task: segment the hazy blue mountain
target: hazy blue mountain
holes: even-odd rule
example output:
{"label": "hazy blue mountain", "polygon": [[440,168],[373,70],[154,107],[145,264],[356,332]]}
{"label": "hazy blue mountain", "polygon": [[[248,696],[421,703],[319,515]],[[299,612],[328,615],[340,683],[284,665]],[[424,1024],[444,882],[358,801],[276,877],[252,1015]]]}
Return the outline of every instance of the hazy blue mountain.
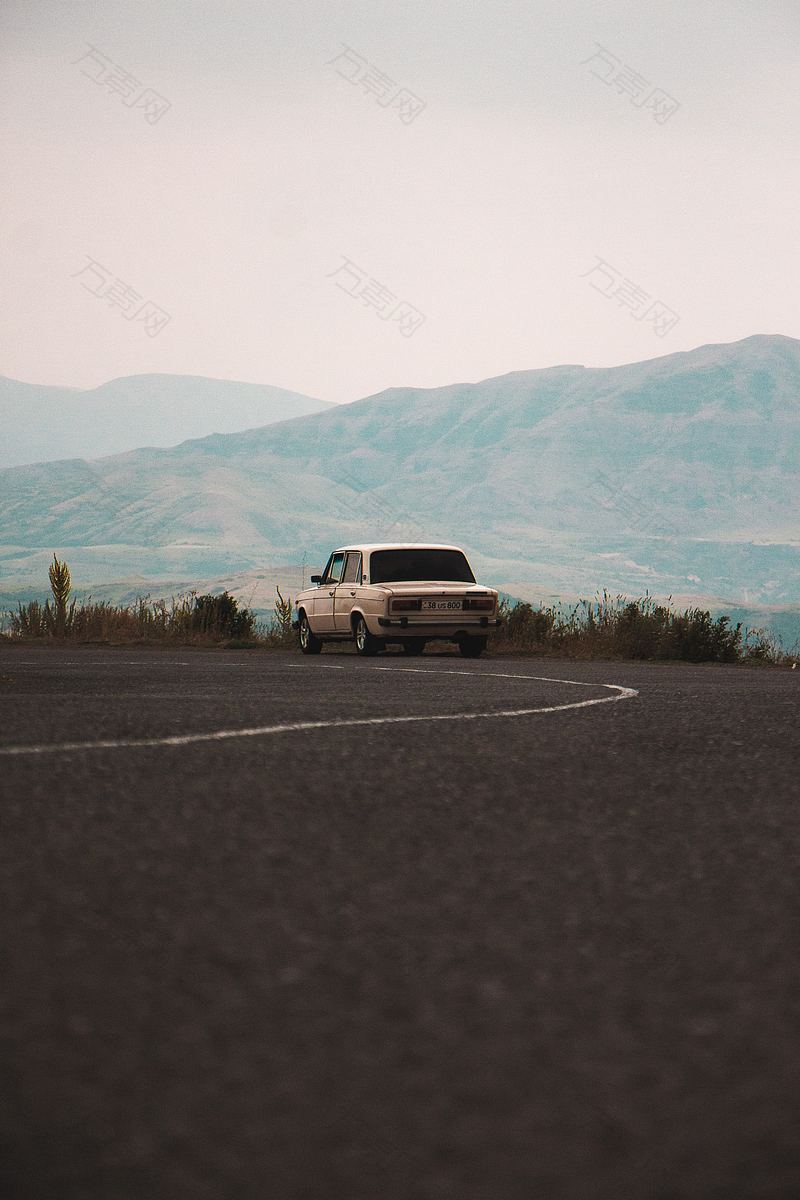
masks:
{"label": "hazy blue mountain", "polygon": [[0,377],[0,467],[78,457],[91,459],[149,445],[164,447],[216,432],[227,433],[321,411],[333,406],[325,402],[278,388],[247,383],[187,376],[155,374],[119,378],[90,390],[38,386]]}
{"label": "hazy blue mountain", "polygon": [[350,539],[407,537],[454,541],[467,546],[485,577],[509,590],[591,594],[601,585],[624,592],[718,599],[748,608],[800,604],[800,342],[782,336],[758,336],[616,368],[555,367],[436,389],[393,389],[347,406],[248,432],[211,436],[169,449],[141,450],[92,462],[74,461],[0,471],[0,589],[37,578],[53,549],[67,556],[76,579],[107,582],[137,574],[152,579],[210,579],[306,559],[317,566],[329,548]]}

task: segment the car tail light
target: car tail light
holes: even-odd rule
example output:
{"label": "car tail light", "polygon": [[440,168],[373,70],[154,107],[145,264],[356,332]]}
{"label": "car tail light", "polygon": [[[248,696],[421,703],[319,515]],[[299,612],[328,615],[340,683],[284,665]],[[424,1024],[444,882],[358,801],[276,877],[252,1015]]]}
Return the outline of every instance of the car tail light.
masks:
{"label": "car tail light", "polygon": [[392,611],[418,611],[420,608],[420,598],[396,598],[391,599],[391,607]]}
{"label": "car tail light", "polygon": [[495,603],[493,596],[467,596],[465,599],[465,608],[469,610],[488,611],[493,611]]}

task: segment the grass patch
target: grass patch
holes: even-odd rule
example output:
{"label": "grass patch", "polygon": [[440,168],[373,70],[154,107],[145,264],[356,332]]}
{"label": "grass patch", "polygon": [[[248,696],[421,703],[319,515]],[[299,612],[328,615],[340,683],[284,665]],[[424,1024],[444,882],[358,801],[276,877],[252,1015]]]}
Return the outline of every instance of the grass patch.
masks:
{"label": "grass patch", "polygon": [[[798,654],[785,652],[778,640],[760,629],[749,629],[700,608],[677,610],[669,603],[657,603],[649,594],[634,600],[604,591],[591,601],[582,600],[572,608],[501,602],[502,627],[490,634],[489,647],[493,653],[567,658],[736,663],[797,666]],[[296,647],[296,635],[292,627],[293,603],[278,590],[274,615],[269,623],[257,622],[254,613],[226,591],[218,595],[185,594],[167,601],[141,597],[129,605],[70,600],[71,584],[69,568],[55,557],[49,573],[53,601],[21,603],[7,615],[8,631],[0,636],[15,641],[81,642],[94,644],[219,646],[228,649],[271,649]]]}
{"label": "grass patch", "polygon": [[7,631],[4,635],[8,640],[140,645],[145,644],[220,645],[230,648],[279,647],[294,644],[291,598],[284,598],[279,590],[274,618],[268,623],[258,623],[254,613],[226,591],[218,595],[201,595],[191,592],[166,601],[145,596],[126,606],[94,601],[90,597],[79,605],[74,599],[70,601],[71,581],[69,568],[55,557],[49,571],[52,599],[43,604],[36,600],[18,604],[17,609],[6,614]]}
{"label": "grass patch", "polygon": [[583,600],[570,609],[560,605],[534,608],[530,603],[501,603],[502,627],[490,637],[490,646],[495,652],[586,659],[612,659],[793,665],[798,659],[784,651],[778,642],[763,630],[750,630],[724,616],[713,617],[707,610],[696,608],[677,610],[669,603],[657,603],[649,594],[634,600],[604,591],[591,601]]}

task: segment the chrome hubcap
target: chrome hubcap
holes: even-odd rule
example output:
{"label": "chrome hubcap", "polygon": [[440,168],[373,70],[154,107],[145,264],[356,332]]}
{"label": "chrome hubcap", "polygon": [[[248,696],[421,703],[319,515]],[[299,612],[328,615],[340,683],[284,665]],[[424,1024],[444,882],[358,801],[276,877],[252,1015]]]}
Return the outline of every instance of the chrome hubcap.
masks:
{"label": "chrome hubcap", "polygon": [[308,627],[307,622],[304,618],[300,627],[300,642],[302,647],[306,647],[308,643]]}
{"label": "chrome hubcap", "polygon": [[358,624],[356,639],[359,649],[363,649],[365,642],[365,627],[363,621]]}

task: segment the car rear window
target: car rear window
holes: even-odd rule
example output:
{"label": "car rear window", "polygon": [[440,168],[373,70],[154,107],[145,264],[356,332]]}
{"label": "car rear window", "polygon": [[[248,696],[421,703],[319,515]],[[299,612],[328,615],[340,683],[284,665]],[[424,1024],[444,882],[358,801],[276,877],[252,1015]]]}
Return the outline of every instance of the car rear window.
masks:
{"label": "car rear window", "polygon": [[467,583],[474,583],[475,579],[464,554],[459,550],[423,549],[374,550],[370,556],[370,582],[375,583],[410,581],[451,581]]}

